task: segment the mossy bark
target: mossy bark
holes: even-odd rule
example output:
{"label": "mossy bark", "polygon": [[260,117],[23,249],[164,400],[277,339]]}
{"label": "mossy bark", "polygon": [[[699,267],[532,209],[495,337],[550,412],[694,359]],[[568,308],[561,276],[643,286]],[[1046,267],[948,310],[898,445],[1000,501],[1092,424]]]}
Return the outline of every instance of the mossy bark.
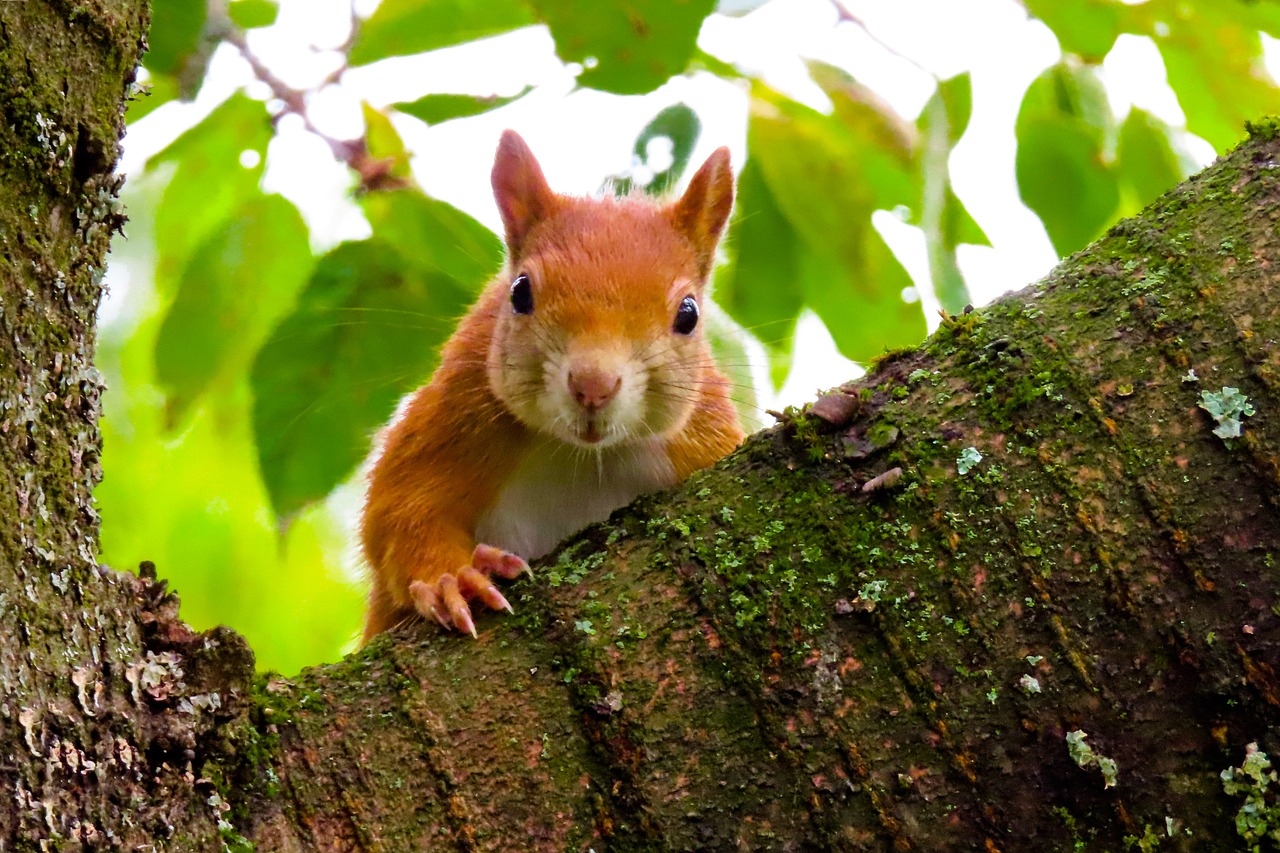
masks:
{"label": "mossy bark", "polygon": [[98,567],[98,524],[91,493],[98,480],[100,378],[93,366],[94,322],[109,239],[125,222],[116,200],[121,178],[114,173],[127,99],[149,22],[146,2],[0,2],[0,369],[0,729],[0,850],[155,849],[211,849],[219,840],[218,816],[193,761],[223,734],[222,721],[244,717],[235,696],[246,695],[253,661],[234,634],[197,636],[177,622],[175,602],[153,585]]}
{"label": "mossy bark", "polygon": [[[176,601],[151,581],[96,568],[97,380],[91,368],[93,317],[107,237],[121,221],[113,203],[120,111],[146,24],[143,5],[77,5],[0,3],[5,121],[0,127],[3,259],[0,364],[0,639],[0,785],[0,849],[341,850],[1097,849],[1236,850],[1243,793],[1226,793],[1219,774],[1244,762],[1248,743],[1274,753],[1280,712],[1280,297],[1273,283],[1280,260],[1280,136],[1273,125],[1037,284],[982,311],[952,319],[919,351],[897,353],[825,404],[758,435],[722,464],[593,528],[508,591],[518,615],[483,617],[478,642],[410,625],[339,664],[253,682],[251,653],[229,630],[196,636],[178,621]],[[1222,439],[1200,396],[1235,386],[1255,408],[1239,438]],[[1276,783],[1256,780],[1255,830],[1275,830]]]}

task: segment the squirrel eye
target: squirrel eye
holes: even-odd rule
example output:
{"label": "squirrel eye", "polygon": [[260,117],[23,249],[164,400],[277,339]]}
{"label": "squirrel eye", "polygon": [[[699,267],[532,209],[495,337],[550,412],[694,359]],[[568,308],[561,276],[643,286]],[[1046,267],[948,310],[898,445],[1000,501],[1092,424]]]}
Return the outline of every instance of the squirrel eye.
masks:
{"label": "squirrel eye", "polygon": [[513,313],[527,315],[533,313],[533,298],[531,281],[526,274],[520,273],[511,285],[510,296]]}
{"label": "squirrel eye", "polygon": [[697,302],[692,296],[686,296],[681,302],[677,310],[673,327],[674,331],[683,335],[688,335],[692,333],[697,325],[699,317],[699,310]]}

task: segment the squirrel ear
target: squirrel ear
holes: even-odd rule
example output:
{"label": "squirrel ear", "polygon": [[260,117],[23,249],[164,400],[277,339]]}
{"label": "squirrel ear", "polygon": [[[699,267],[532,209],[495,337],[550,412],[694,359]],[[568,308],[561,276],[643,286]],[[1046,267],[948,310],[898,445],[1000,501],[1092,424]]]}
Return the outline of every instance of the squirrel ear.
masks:
{"label": "squirrel ear", "polygon": [[536,159],[526,143],[514,130],[504,130],[497,151],[491,177],[495,197],[504,225],[508,249],[512,255],[518,254],[529,232],[535,224],[551,213],[556,197],[550,188]]}
{"label": "squirrel ear", "polygon": [[683,196],[669,208],[674,226],[688,239],[695,249],[700,273],[704,276],[708,274],[713,264],[716,245],[727,221],[732,207],[734,190],[729,150],[723,146],[714,152],[695,174]]}

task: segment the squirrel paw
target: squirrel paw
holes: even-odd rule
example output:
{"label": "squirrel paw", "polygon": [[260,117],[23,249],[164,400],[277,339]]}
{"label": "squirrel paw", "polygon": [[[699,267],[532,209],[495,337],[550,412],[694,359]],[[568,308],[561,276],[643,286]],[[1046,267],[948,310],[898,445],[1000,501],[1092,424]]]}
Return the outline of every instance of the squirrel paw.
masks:
{"label": "squirrel paw", "polygon": [[448,629],[454,629],[477,636],[468,599],[479,599],[492,609],[514,612],[510,604],[490,579],[492,575],[512,579],[529,570],[527,562],[518,556],[489,545],[480,544],[475,547],[470,564],[452,572],[446,572],[431,582],[413,581],[408,588],[417,611],[424,617],[433,617]]}

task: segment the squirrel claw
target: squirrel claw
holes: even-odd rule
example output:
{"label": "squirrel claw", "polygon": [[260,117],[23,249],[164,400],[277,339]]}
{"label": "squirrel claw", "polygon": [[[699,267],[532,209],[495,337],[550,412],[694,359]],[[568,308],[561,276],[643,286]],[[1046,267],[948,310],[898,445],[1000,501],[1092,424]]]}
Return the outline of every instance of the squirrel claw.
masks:
{"label": "squirrel claw", "polygon": [[[451,617],[453,626],[464,633],[468,633],[476,638],[476,631],[469,606],[462,590],[459,577],[449,573],[444,573],[438,581],[440,595],[447,611]],[[457,574],[462,575],[465,569]]]}
{"label": "squirrel claw", "polygon": [[409,586],[409,592],[416,610],[423,616],[430,616],[440,623],[442,627],[449,629],[453,628],[452,621],[444,616],[440,608],[440,597],[435,585],[419,581],[412,581]]}
{"label": "squirrel claw", "polygon": [[491,609],[514,613],[513,607],[492,581],[491,575],[512,579],[528,570],[528,564],[518,556],[489,545],[477,545],[473,553],[471,563],[453,572],[445,572],[432,582],[412,581],[408,588],[415,608],[421,615],[434,617],[444,628],[470,634],[474,638],[478,638],[469,600],[478,599]]}
{"label": "squirrel claw", "polygon": [[490,545],[478,544],[473,551],[472,560],[472,566],[476,569],[487,574],[496,575],[508,579],[513,579],[525,573],[530,571],[528,563],[522,558],[515,554]]}
{"label": "squirrel claw", "polygon": [[418,581],[410,582],[409,589],[415,608],[421,615],[434,617],[445,629],[455,629],[468,633],[475,637],[476,633],[469,606],[460,591],[457,577],[446,572],[433,583]]}

